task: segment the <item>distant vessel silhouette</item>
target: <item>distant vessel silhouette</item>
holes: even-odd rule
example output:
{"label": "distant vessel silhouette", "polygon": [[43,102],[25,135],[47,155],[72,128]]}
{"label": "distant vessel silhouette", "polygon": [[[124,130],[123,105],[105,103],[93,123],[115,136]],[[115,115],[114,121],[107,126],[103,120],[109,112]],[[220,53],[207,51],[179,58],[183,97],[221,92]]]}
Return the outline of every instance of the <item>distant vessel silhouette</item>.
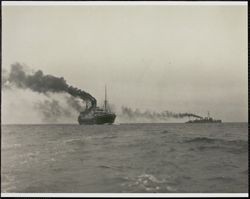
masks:
{"label": "distant vessel silhouette", "polygon": [[210,116],[209,112],[208,111],[208,116],[203,118],[204,117],[198,118],[200,119],[190,120],[185,123],[222,123],[222,120],[216,120],[211,117]]}
{"label": "distant vessel silhouette", "polygon": [[[80,113],[79,118],[78,116],[78,121],[80,125],[85,124],[110,124],[114,123],[116,116],[110,109],[108,105],[107,97],[107,93],[106,86],[105,87],[105,95],[104,108],[95,107],[86,112],[86,111]],[[86,109],[87,110],[88,110],[87,106]]]}

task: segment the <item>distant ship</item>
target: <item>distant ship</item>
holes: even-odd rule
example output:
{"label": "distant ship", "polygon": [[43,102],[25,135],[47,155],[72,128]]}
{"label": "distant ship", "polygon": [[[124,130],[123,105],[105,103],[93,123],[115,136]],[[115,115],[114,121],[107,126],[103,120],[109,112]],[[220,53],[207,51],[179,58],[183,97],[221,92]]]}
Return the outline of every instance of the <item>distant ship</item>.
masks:
{"label": "distant ship", "polygon": [[79,118],[78,116],[78,121],[80,125],[87,124],[110,124],[114,123],[116,116],[116,114],[111,111],[108,105],[107,97],[107,93],[106,86],[105,87],[105,95],[104,108],[95,107],[86,112],[86,111],[80,113]]}
{"label": "distant ship", "polygon": [[200,119],[190,120],[185,123],[222,123],[222,120],[216,120],[211,117],[210,116],[208,111],[208,116],[203,118],[204,117],[198,118]]}

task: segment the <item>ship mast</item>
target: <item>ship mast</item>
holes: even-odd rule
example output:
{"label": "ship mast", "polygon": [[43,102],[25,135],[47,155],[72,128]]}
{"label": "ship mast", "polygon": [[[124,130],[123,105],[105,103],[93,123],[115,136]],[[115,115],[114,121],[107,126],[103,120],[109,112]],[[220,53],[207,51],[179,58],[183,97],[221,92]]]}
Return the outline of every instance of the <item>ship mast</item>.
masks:
{"label": "ship mast", "polygon": [[104,106],[106,112],[107,110],[107,93],[106,84],[105,87],[105,97]]}

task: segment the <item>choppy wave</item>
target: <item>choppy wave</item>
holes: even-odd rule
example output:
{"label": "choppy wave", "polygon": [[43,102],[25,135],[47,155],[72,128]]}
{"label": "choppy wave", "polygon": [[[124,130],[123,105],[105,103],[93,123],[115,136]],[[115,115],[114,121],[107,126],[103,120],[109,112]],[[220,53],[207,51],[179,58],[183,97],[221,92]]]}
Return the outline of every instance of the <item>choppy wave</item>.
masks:
{"label": "choppy wave", "polygon": [[249,173],[248,169],[245,170],[240,173],[244,174],[248,174]]}
{"label": "choppy wave", "polygon": [[118,137],[114,135],[110,135],[112,136],[105,136],[102,138],[100,139],[113,139]]}
{"label": "choppy wave", "polygon": [[103,164],[101,165],[96,166],[103,169],[109,169],[118,171],[116,170],[125,170],[133,168],[129,166],[115,165],[110,166],[110,165]]}
{"label": "choppy wave", "polygon": [[171,133],[171,131],[167,130],[165,130],[160,133],[165,134]]}
{"label": "choppy wave", "polygon": [[64,143],[66,144],[79,145],[84,145],[85,144],[85,140],[77,139],[67,139],[69,140],[65,140]]}
{"label": "choppy wave", "polygon": [[193,126],[180,124],[146,124],[124,125],[105,126],[58,125],[50,126],[44,125],[28,126],[8,126],[4,128],[2,143],[2,176],[3,182],[1,187],[4,192],[46,192],[63,193],[61,192],[90,193],[171,193],[182,192],[186,193],[207,192],[225,193],[232,192],[248,192],[248,137],[247,124],[197,125]]}
{"label": "choppy wave", "polygon": [[241,146],[248,146],[248,141],[244,140],[227,140],[216,138],[200,137],[195,137],[197,138],[192,138],[184,140],[183,142],[186,143],[202,143],[207,144],[216,143],[227,144]]}
{"label": "choppy wave", "polygon": [[215,138],[201,137],[194,137],[196,138],[191,138],[183,141],[186,143],[213,143],[217,141],[221,141],[220,140]]}
{"label": "choppy wave", "polygon": [[128,186],[126,187],[136,191],[140,190],[142,191],[155,193],[158,192],[176,192],[177,190],[178,189],[171,184],[174,184],[165,178],[158,178],[151,174],[143,174],[141,175],[140,175],[135,178],[130,178],[126,177],[125,179],[129,182],[125,183],[123,183],[122,186]]}
{"label": "choppy wave", "polygon": [[208,178],[209,181],[213,181],[220,182],[218,181],[225,183],[235,182],[235,179],[231,177],[219,176],[216,177]]}
{"label": "choppy wave", "polygon": [[184,140],[184,143],[190,143],[198,145],[194,148],[194,146],[191,147],[190,150],[194,150],[195,148],[201,151],[208,150],[224,150],[224,151],[236,154],[248,152],[248,141],[242,140],[227,140],[215,138],[199,137],[195,137],[197,138],[192,138]]}
{"label": "choppy wave", "polygon": [[99,165],[98,167],[106,169],[108,169],[112,168],[112,167],[104,165]]}
{"label": "choppy wave", "polygon": [[1,149],[3,150],[7,150],[21,148],[22,146],[22,144],[18,143],[10,145],[4,144],[3,144]]}

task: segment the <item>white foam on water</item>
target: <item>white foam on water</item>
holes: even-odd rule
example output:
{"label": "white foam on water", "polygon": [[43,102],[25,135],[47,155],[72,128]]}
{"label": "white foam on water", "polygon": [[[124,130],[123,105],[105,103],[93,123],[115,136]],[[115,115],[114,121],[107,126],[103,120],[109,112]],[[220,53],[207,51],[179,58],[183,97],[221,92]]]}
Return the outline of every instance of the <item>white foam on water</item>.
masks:
{"label": "white foam on water", "polygon": [[131,187],[136,190],[138,190],[138,188],[140,188],[148,192],[158,192],[162,191],[169,192],[176,192],[177,190],[177,189],[173,187],[168,185],[169,182],[164,178],[160,179],[151,174],[144,174],[140,175],[135,178],[125,178],[130,181],[128,184],[124,183],[122,185],[123,187],[127,185],[127,187],[131,188]]}

